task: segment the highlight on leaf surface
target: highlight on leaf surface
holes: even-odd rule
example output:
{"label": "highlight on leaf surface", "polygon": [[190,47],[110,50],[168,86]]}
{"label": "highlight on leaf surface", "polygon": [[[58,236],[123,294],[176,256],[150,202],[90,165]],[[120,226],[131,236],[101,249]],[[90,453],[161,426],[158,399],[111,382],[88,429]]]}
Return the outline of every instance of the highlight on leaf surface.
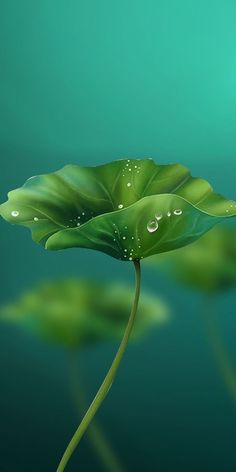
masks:
{"label": "highlight on leaf surface", "polygon": [[[2,307],[0,311],[0,319],[23,327],[51,341],[67,347],[81,347],[100,342],[120,339],[123,333],[129,317],[130,305],[132,301],[132,291],[129,286],[118,283],[99,283],[95,281],[76,279],[66,279],[58,281],[45,282],[30,291],[26,292],[14,302]],[[156,326],[161,326],[169,321],[169,310],[166,304],[157,297],[144,292],[141,297],[135,327],[133,333],[133,338],[138,338]]]}
{"label": "highlight on leaf surface", "polygon": [[215,193],[207,181],[192,177],[188,169],[179,164],[157,165],[150,159],[139,160],[135,159],[125,159],[94,167],[81,167],[77,165],[68,165],[54,173],[32,177],[20,188],[10,192],[8,201],[0,206],[0,213],[8,222],[26,226],[31,230],[33,239],[48,249],[57,250],[73,247],[82,247],[98,250],[124,261],[138,260],[155,254],[172,250],[186,245],[196,240],[216,224],[228,217],[236,215],[236,202],[227,199]]}
{"label": "highlight on leaf surface", "polygon": [[197,241],[188,246],[172,252],[155,257],[150,260],[150,265],[158,269],[163,268],[166,270],[178,280],[190,286],[206,293],[213,294],[236,286],[236,228],[228,227],[222,225],[211,230]]}

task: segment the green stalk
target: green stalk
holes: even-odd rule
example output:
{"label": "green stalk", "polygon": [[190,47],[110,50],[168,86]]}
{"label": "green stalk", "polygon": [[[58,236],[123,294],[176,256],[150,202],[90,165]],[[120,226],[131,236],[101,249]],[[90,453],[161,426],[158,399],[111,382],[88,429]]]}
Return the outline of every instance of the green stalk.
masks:
{"label": "green stalk", "polygon": [[72,438],[65,451],[57,469],[57,472],[63,472],[68,462],[88,427],[92,420],[105,398],[112,384],[125,351],[132,331],[137,311],[140,292],[140,261],[134,261],[134,264],[136,276],[136,283],[135,294],[132,308],[128,323],[122,340],[118,350],[111,366],[93,401],[92,402],[78,428]]}
{"label": "green stalk", "polygon": [[[94,420],[89,426],[87,432],[87,436],[95,453],[103,466],[104,470],[108,472],[124,472],[124,469],[109,442],[103,432],[99,424]],[[75,351],[72,351],[70,361],[70,378],[72,390],[71,394],[72,393],[76,407],[80,416],[86,411],[86,399],[85,395],[84,390],[81,386],[81,375],[79,383],[78,378],[77,365],[76,360]]]}
{"label": "green stalk", "polygon": [[206,308],[205,313],[207,328],[208,338],[209,338],[215,359],[216,359],[218,368],[224,380],[224,383],[233,401],[236,403],[236,375],[234,367],[226,346],[220,334],[219,329],[216,322],[214,309],[213,308],[213,300],[210,296],[206,302]]}

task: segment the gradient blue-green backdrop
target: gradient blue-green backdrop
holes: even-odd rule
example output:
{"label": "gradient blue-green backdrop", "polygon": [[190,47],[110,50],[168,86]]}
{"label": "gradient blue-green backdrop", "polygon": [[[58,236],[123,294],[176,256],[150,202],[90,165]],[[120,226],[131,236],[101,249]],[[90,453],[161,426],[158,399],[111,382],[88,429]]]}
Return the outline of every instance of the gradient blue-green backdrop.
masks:
{"label": "gradient blue-green backdrop", "polygon": [[[217,190],[232,198],[236,198],[235,178],[236,168],[236,3],[232,0],[132,0],[74,0],[62,1],[2,0],[0,4],[0,185],[1,201],[5,201],[7,191],[21,185],[30,176],[55,170],[66,164],[94,165],[125,157],[152,157],[159,163],[181,162],[189,167],[193,174],[208,178]],[[142,344],[130,347],[116,381],[99,416],[128,471],[189,472],[235,472],[236,410],[221,381],[206,338],[201,310],[202,297],[145,268],[143,276],[143,286],[167,299],[172,307],[173,322],[161,331],[150,335]],[[64,352],[11,328],[0,327],[0,365],[1,379],[0,396],[1,472],[54,472],[61,453],[77,422],[67,387],[67,360]],[[29,234],[24,228],[12,227],[1,221],[1,301],[8,301],[43,279],[74,274],[132,281],[132,266],[117,262],[102,254],[81,250],[70,250],[59,253],[48,253],[32,242]],[[81,364],[90,397],[94,393],[111,360],[115,346],[109,345],[81,353]],[[236,361],[236,347],[235,292],[218,300],[219,319],[223,334]],[[67,471],[102,471],[85,441]]]}

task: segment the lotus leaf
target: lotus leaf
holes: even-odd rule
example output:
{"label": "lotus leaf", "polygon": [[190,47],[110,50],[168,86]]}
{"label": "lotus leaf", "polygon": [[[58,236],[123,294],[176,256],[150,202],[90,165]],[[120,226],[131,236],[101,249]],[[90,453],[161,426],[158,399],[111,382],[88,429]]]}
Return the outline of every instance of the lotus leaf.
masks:
{"label": "lotus leaf", "polygon": [[150,159],[143,160],[129,159],[115,161],[104,165],[92,167],[81,167],[77,165],[68,165],[54,173],[32,177],[20,188],[9,193],[9,200],[0,206],[0,214],[11,223],[20,224],[29,228],[35,241],[44,245],[47,249],[56,250],[73,247],[81,247],[99,250],[124,261],[141,259],[159,253],[175,249],[193,242],[224,218],[236,215],[236,202],[229,200],[213,192],[212,188],[207,181],[191,176],[188,169],[179,164],[157,165]]}
{"label": "lotus leaf", "polygon": [[168,271],[168,273],[173,274],[176,279],[181,281],[186,284],[206,293],[211,294],[219,292],[230,288],[236,285],[236,229],[224,226],[219,226],[210,231],[197,241],[188,246],[172,252],[155,257],[150,260],[150,264],[159,269],[162,267]]}
{"label": "lotus leaf", "polygon": [[[76,279],[66,279],[52,282],[44,283],[32,290],[25,293],[15,302],[1,308],[0,315],[2,320],[14,323],[27,328],[38,334],[66,347],[80,347],[103,341],[120,339],[128,320],[130,307],[132,300],[132,292],[129,287],[118,283],[110,283],[104,284],[93,281]],[[165,303],[155,297],[144,292],[141,296],[136,322],[133,332],[133,337],[137,338],[153,327],[161,325],[168,321],[169,311]],[[95,292],[97,296],[93,297]]]}

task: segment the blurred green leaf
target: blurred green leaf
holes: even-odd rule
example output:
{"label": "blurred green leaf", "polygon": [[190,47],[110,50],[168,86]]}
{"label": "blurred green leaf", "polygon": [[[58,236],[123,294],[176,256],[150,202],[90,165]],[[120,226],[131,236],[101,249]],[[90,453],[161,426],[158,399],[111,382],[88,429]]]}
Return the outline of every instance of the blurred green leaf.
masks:
{"label": "blurred green leaf", "polygon": [[[132,300],[132,290],[126,285],[110,283],[105,284],[77,279],[69,279],[45,283],[24,294],[15,302],[0,308],[1,320],[15,323],[32,331],[37,334],[57,343],[69,347],[86,346],[98,342],[120,339],[123,333],[129,317]],[[157,298],[144,292],[141,296],[133,337],[139,337],[152,328],[166,323],[169,318],[169,310],[164,302]]]}
{"label": "blurred green leaf", "polygon": [[20,188],[9,193],[9,200],[0,206],[0,213],[9,222],[23,225],[29,228],[35,241],[44,245],[47,249],[56,250],[72,247],[81,247],[99,250],[121,260],[135,260],[181,247],[194,241],[223,219],[227,217],[236,215],[236,202],[229,201],[214,193],[211,186],[204,180],[191,177],[188,169],[178,164],[168,165],[156,165],[151,159],[141,160],[118,160],[98,167],[81,167],[77,165],[69,165],[54,173],[31,178]]}
{"label": "blurred green leaf", "polygon": [[188,285],[207,293],[216,293],[232,287],[236,285],[236,229],[234,228],[219,226],[210,231],[200,239],[192,244],[179,250],[164,254],[158,257],[153,257],[150,261],[151,265],[157,269],[164,268],[177,279]]}

